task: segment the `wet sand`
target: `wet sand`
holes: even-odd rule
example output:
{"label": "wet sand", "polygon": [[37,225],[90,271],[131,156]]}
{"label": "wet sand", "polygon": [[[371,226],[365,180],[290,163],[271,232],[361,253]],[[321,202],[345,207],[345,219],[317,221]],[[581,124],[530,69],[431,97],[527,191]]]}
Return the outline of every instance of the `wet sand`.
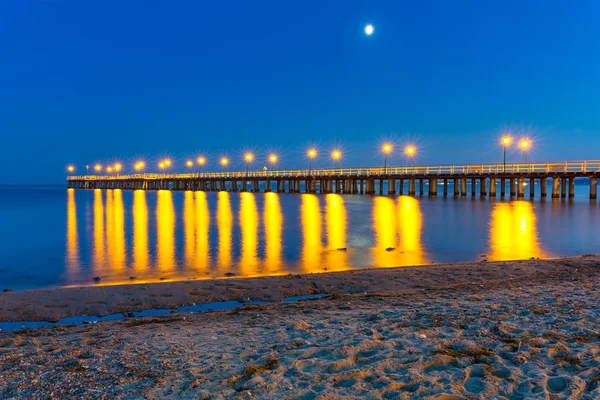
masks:
{"label": "wet sand", "polygon": [[[103,398],[341,398],[429,398],[434,399],[483,398],[557,398],[590,399],[600,397],[600,256],[496,263],[475,263],[250,279],[241,279],[12,292],[0,293],[0,320],[40,320],[84,313],[97,314],[176,306],[192,302],[253,298],[269,301],[268,305],[252,306],[234,310],[197,313],[174,313],[159,317],[0,333],[0,398],[70,397]],[[316,293],[330,293],[327,298],[289,304],[274,301],[285,297]]]}

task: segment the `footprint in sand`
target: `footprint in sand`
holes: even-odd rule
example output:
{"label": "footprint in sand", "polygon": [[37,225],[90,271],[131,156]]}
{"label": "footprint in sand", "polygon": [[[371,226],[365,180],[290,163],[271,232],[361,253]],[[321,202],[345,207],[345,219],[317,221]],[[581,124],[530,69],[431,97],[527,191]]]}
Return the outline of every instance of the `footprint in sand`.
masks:
{"label": "footprint in sand", "polygon": [[557,393],[561,392],[565,390],[568,384],[568,380],[563,377],[552,377],[554,378],[549,378],[547,384],[548,390],[551,392]]}
{"label": "footprint in sand", "polygon": [[467,378],[465,381],[464,386],[467,391],[471,393],[479,393],[484,390],[483,378],[485,374],[484,370],[479,366],[475,366],[470,367],[467,373]]}

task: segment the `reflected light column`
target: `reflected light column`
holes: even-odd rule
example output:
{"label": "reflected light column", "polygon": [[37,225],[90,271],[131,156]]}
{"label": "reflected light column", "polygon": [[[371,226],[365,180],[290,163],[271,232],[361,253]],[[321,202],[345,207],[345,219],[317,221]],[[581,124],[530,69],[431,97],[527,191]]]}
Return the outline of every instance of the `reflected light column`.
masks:
{"label": "reflected light column", "polygon": [[258,261],[257,256],[258,224],[258,214],[254,194],[252,193],[242,193],[240,201],[240,222],[242,237],[242,247],[240,267],[242,275],[254,275],[257,273],[256,269]]}
{"label": "reflected light column", "polygon": [[195,210],[193,192],[188,190],[184,192],[184,230],[185,240],[184,238],[185,246],[185,260],[186,268],[192,267],[195,257],[195,215],[194,217]]}
{"label": "reflected light column", "polygon": [[228,272],[227,270],[231,265],[232,229],[232,213],[229,195],[229,193],[225,191],[218,192],[217,216],[217,220],[219,235],[218,260],[219,266],[222,272]]}
{"label": "reflected light column", "polygon": [[509,203],[499,203],[495,204],[491,215],[490,232],[490,245],[491,249],[490,256],[490,260],[505,260],[528,259],[532,257],[546,257],[539,244],[536,226],[536,218],[532,203],[524,201],[516,201]]}
{"label": "reflected light column", "polygon": [[175,267],[175,241],[174,237],[175,225],[175,216],[171,191],[167,190],[159,190],[157,194],[157,268],[158,272],[173,272]]}
{"label": "reflected light column", "polygon": [[321,261],[321,227],[322,221],[321,217],[318,196],[311,194],[301,194],[302,203],[301,210],[301,214],[303,234],[303,251],[302,255],[303,267],[303,272],[307,273],[312,272],[322,272]]}
{"label": "reflected light column", "polygon": [[67,189],[67,250],[66,261],[67,273],[71,274],[80,271],[79,249],[77,226],[77,219],[75,197],[75,189]]}
{"label": "reflected light column", "polygon": [[112,265],[112,269],[121,271],[126,265],[126,245],[125,238],[124,215],[124,210],[122,196],[122,191],[116,188],[113,192],[114,207],[113,210],[114,215],[113,220],[114,225],[113,230],[114,234],[113,237],[112,248],[113,246],[112,252],[113,258],[111,263]]}
{"label": "reflected light column", "polygon": [[329,250],[326,265],[329,271],[343,270],[347,269],[347,252],[338,249],[346,248],[346,225],[347,225],[345,208],[342,196],[338,194],[326,194],[326,217],[327,241]]}
{"label": "reflected light column", "polygon": [[398,198],[398,218],[400,238],[398,248],[403,254],[403,265],[416,265],[425,264],[427,260],[421,244],[422,218],[419,202],[414,198],[406,196],[402,196]]}
{"label": "reflected light column", "polygon": [[101,189],[95,189],[94,192],[94,252],[92,270],[96,271],[104,266],[105,243],[104,238],[105,233],[104,228],[104,214],[103,195]]}
{"label": "reflected light column", "polygon": [[282,232],[283,215],[282,214],[280,205],[279,194],[271,192],[266,194],[264,215],[264,219],[266,242],[266,257],[265,261],[266,267],[266,273],[275,273],[280,272],[281,264]]}
{"label": "reflected light column", "polygon": [[397,251],[387,251],[384,249],[392,248],[396,248],[398,240],[396,225],[396,207],[395,203],[392,199],[385,197],[378,196],[374,198],[373,211],[373,217],[374,229],[376,237],[376,242],[374,250],[374,264],[378,267],[388,267],[398,265],[397,256]]}
{"label": "reflected light column", "polygon": [[195,192],[195,212],[196,234],[196,252],[195,267],[202,272],[207,272],[207,268],[209,260],[209,233],[210,219],[206,194],[204,191]]}
{"label": "reflected light column", "polygon": [[148,252],[148,212],[146,200],[146,192],[143,190],[136,190],[134,193],[133,216],[134,232],[133,244],[134,262],[135,270],[139,272],[146,271],[148,267],[148,261],[149,257]]}

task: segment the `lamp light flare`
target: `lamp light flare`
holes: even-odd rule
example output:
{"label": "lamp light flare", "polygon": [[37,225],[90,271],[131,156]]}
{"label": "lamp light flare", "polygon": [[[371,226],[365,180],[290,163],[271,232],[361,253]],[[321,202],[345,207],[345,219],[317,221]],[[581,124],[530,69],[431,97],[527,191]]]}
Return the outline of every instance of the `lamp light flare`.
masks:
{"label": "lamp light flare", "polygon": [[96,164],[94,168],[95,170],[99,172],[100,171],[102,170],[102,166],[100,164]]}
{"label": "lamp light flare", "polygon": [[271,156],[270,154],[269,161],[272,163],[276,163],[277,161],[277,156],[272,154]]}
{"label": "lamp light flare", "polygon": [[383,147],[383,152],[386,153],[390,153],[392,150],[392,146],[389,144],[384,144]]}
{"label": "lamp light flare", "polygon": [[107,167],[106,171],[109,173],[112,172],[112,167]]}
{"label": "lamp light flare", "polygon": [[165,166],[170,166],[171,162],[171,161],[170,159],[166,159],[164,162]]}
{"label": "lamp light flare", "polygon": [[247,162],[252,161],[253,158],[253,154],[249,153],[247,153],[246,152],[245,159]]}
{"label": "lamp light flare", "polygon": [[227,158],[222,158],[221,160],[221,164],[224,166],[228,165],[228,161],[229,162]]}
{"label": "lamp light flare", "polygon": [[504,137],[503,135],[502,141],[503,145],[507,146],[508,145],[511,143],[512,139],[510,136],[506,135]]}
{"label": "lamp light flare", "polygon": [[374,30],[374,28],[372,24],[367,24],[365,27],[365,34],[369,36],[373,34]]}
{"label": "lamp light flare", "polygon": [[188,167],[192,167],[193,166],[193,162],[190,160],[189,159],[186,163],[186,164]]}
{"label": "lamp light flare", "polygon": [[527,139],[522,139],[520,142],[520,147],[523,149],[527,149],[529,147],[530,143],[531,142]]}
{"label": "lamp light flare", "polygon": [[165,168],[165,164],[166,163],[162,162],[159,164],[159,168],[164,169]]}
{"label": "lamp light flare", "polygon": [[307,154],[311,158],[315,158],[317,154],[317,151],[314,149],[310,149]]}
{"label": "lamp light flare", "polygon": [[70,165],[67,167],[68,172],[73,172],[74,170],[74,166]]}
{"label": "lamp light flare", "polygon": [[405,150],[405,153],[410,156],[414,155],[416,152],[416,150],[414,146],[410,145],[411,146],[407,146]]}
{"label": "lamp light flare", "polygon": [[205,159],[204,157],[200,157],[197,159],[197,163],[200,165],[204,165],[205,163]]}
{"label": "lamp light flare", "polygon": [[114,170],[118,172],[119,171],[120,171],[122,167],[121,164],[118,163],[114,165]]}
{"label": "lamp light flare", "polygon": [[334,150],[332,153],[332,158],[336,160],[338,160],[341,156],[341,152],[337,150]]}

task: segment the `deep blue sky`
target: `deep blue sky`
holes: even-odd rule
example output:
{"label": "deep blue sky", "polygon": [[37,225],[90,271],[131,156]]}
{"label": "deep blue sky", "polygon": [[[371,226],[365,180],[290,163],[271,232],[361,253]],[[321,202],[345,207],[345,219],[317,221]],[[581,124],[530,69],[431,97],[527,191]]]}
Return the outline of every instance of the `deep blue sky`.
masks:
{"label": "deep blue sky", "polygon": [[[280,167],[305,167],[304,152],[312,142],[321,151],[315,166],[331,165],[327,156],[336,145],[343,149],[345,166],[381,165],[380,144],[388,138],[397,144],[391,164],[403,164],[400,147],[410,141],[419,145],[419,164],[500,161],[502,152],[498,142],[503,130],[512,130],[516,136],[529,135],[534,141],[531,158],[535,160],[600,158],[600,4],[596,1],[348,1],[305,0],[301,1],[110,1],[0,1],[0,130],[4,167],[0,169],[0,183],[61,183],[67,163],[74,163],[81,170],[85,164],[121,161],[127,168],[137,158],[144,158],[153,169],[158,159],[168,154],[179,166],[201,151],[215,168],[218,157],[225,154],[241,169],[244,150],[252,149],[258,159],[255,168],[262,168],[264,155],[273,148],[280,153]],[[363,32],[366,23],[375,25],[375,33],[369,38]],[[516,151],[509,158],[522,159]]]}

